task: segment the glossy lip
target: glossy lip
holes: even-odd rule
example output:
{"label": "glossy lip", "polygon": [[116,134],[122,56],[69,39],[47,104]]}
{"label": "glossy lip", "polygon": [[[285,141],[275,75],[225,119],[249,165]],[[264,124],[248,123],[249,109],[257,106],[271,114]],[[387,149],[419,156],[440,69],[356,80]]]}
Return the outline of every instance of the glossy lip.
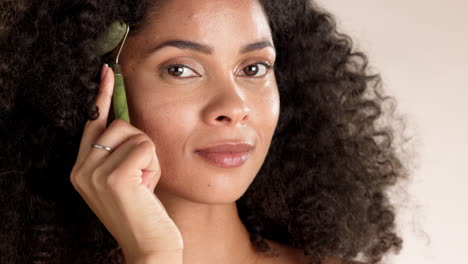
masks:
{"label": "glossy lip", "polygon": [[239,167],[247,161],[249,154],[254,148],[254,146],[250,144],[244,143],[224,143],[226,144],[221,144],[202,149],[199,149],[195,151],[196,154],[213,165],[224,168],[228,168]]}
{"label": "glossy lip", "polygon": [[223,143],[225,144],[221,144],[212,146],[202,149],[198,149],[194,152],[213,152],[220,153],[218,152],[226,153],[230,153],[247,152],[251,151],[254,147],[253,145],[246,143]]}

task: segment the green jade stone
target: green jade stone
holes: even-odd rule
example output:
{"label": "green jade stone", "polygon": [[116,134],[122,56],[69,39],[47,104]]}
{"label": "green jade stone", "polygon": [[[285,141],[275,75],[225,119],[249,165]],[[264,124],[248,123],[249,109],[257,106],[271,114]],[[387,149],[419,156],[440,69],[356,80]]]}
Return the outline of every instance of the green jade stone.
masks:
{"label": "green jade stone", "polygon": [[99,35],[96,41],[95,52],[100,56],[101,56],[113,50],[121,42],[125,35],[127,30],[127,24],[121,21],[114,21],[106,30]]}
{"label": "green jade stone", "polygon": [[128,108],[126,96],[123,76],[120,71],[119,65],[115,64],[111,64],[111,66],[115,74],[114,73],[115,85],[114,83],[113,100],[112,98],[113,103],[114,113],[115,119],[122,119],[130,123],[130,120]]}

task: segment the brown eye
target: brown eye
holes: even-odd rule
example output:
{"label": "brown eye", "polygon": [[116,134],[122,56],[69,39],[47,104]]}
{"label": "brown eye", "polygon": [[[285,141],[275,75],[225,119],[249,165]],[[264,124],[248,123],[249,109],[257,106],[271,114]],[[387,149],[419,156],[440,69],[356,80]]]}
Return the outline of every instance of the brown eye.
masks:
{"label": "brown eye", "polygon": [[175,76],[177,76],[178,77],[184,73],[184,68],[179,66],[173,66],[175,67],[171,67],[167,69],[169,74]]}
{"label": "brown eye", "polygon": [[182,78],[194,77],[199,76],[197,73],[188,67],[183,65],[170,65],[165,68],[168,74],[173,75],[171,76]]}
{"label": "brown eye", "polygon": [[260,77],[266,74],[266,73],[271,67],[271,66],[265,63],[257,63],[249,65],[242,70],[242,76],[259,77]]}
{"label": "brown eye", "polygon": [[256,75],[259,70],[258,66],[254,64],[252,65],[250,65],[245,68],[244,69],[244,73],[248,76],[252,76]]}

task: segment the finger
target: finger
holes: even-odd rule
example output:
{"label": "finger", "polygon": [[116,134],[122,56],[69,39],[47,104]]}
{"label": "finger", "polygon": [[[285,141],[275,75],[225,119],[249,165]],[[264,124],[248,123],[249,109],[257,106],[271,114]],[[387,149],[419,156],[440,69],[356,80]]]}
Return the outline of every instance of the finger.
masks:
{"label": "finger", "polygon": [[[144,204],[153,208],[145,211],[144,214],[153,214],[157,217],[161,217],[167,215],[164,207],[160,201],[151,205],[147,202],[158,200],[154,193],[154,189],[148,188],[143,181],[143,171],[151,172],[152,185],[156,186],[156,184],[161,174],[159,165],[153,144],[149,141],[144,141],[131,148],[127,154],[121,155],[115,159],[107,158],[102,171],[108,171],[106,180],[107,188],[111,189],[115,199],[122,208],[127,208],[128,215],[135,216],[142,215],[138,205]],[[121,149],[123,153],[128,150],[122,145]],[[142,219],[145,217],[137,217]]]}
{"label": "finger", "polygon": [[95,169],[100,172],[92,180],[96,186],[110,186],[116,189],[126,188],[139,186],[143,184],[143,171],[150,172],[152,177],[156,177],[159,172],[159,164],[157,160],[154,144],[146,135],[142,134],[133,137],[123,144],[107,157],[101,165]]}
{"label": "finger", "polygon": [[[148,141],[149,139],[146,135],[140,132],[139,134],[131,137],[127,140],[119,147],[115,149],[112,153],[106,150],[93,148],[90,155],[84,162],[80,169],[83,173],[78,176],[82,177],[81,181],[86,187],[83,193],[89,192],[92,194],[98,193],[103,194],[108,192],[108,186],[107,179],[109,175],[117,166],[112,164],[116,164],[121,163],[138,144],[144,141]],[[105,203],[105,197],[98,195],[93,195],[84,199],[89,203]],[[116,135],[116,133],[109,133],[109,128],[104,132],[109,135]],[[106,160],[112,160],[111,165],[106,165]],[[100,162],[97,157],[103,157]],[[114,166],[111,168],[107,168],[107,166]],[[113,126],[115,130],[117,127]],[[126,122],[122,120],[122,122]]]}
{"label": "finger", "polygon": [[[115,119],[109,126],[94,143],[100,145],[108,147],[112,149],[112,152],[114,152],[121,147],[121,145],[132,138],[140,135],[142,137],[141,141],[146,140],[152,140],[147,136],[143,132],[132,125],[121,119]],[[111,152],[103,149],[95,148],[89,146],[90,150],[86,157],[82,162],[81,167],[90,169],[89,171],[93,170],[101,164],[107,159]]]}
{"label": "finger", "polygon": [[81,164],[82,160],[86,157],[91,149],[91,144],[94,144],[97,139],[103,132],[106,128],[107,118],[108,120],[109,111],[112,101],[112,97],[114,82],[114,77],[113,72],[111,68],[107,66],[102,66],[107,69],[105,74],[99,85],[99,92],[96,98],[95,103],[99,110],[99,115],[98,119],[94,120],[88,120],[84,127],[83,133],[80,144],[77,160],[76,164]]}

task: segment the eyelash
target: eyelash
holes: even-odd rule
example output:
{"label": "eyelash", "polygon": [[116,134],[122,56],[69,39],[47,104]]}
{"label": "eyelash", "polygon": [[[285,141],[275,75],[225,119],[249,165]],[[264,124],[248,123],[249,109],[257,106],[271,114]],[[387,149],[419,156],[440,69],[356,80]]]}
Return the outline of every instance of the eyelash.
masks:
{"label": "eyelash", "polygon": [[[266,69],[264,74],[260,76],[251,76],[244,74],[240,76],[245,76],[253,78],[260,78],[266,75],[270,70],[274,68],[274,65],[272,65],[268,62],[256,62],[251,64],[250,64],[243,68],[242,71],[243,72],[246,68],[250,66],[261,65],[265,66]],[[163,73],[168,73],[167,70],[171,68],[177,67],[186,68],[190,70],[199,75],[199,73],[187,66],[183,64],[171,64],[162,68],[161,71]],[[192,78],[194,77],[180,77],[169,74],[172,78],[181,79],[185,79]]]}

